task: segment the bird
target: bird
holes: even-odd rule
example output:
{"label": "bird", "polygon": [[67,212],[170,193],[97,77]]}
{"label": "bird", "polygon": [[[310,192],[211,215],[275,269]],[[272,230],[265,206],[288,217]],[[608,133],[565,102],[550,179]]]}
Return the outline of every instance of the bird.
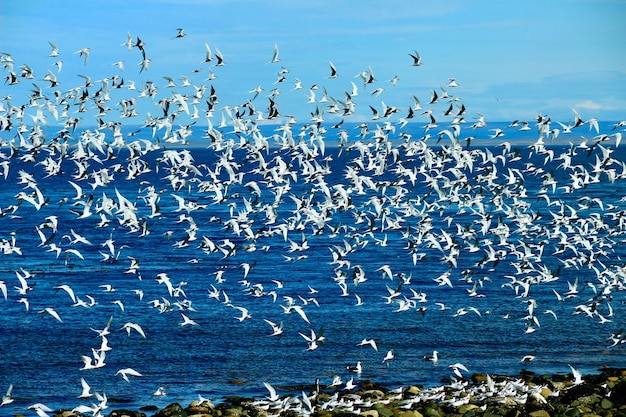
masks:
{"label": "bird", "polygon": [[438,361],[438,356],[439,352],[437,350],[433,350],[433,351],[432,355],[427,355],[423,356],[423,360],[433,362],[433,364],[436,364]]}
{"label": "bird", "polygon": [[356,346],[362,346],[369,345],[376,351],[378,351],[378,348],[375,340],[373,339],[364,339]]}
{"label": "bird", "polygon": [[127,381],[128,382],[130,382],[129,376],[140,377],[142,376],[142,374],[131,368],[124,368],[119,370],[114,374],[117,375],[121,375],[123,379]]}
{"label": "bird", "polygon": [[0,407],[10,404],[15,401],[14,400],[12,392],[13,394],[13,384],[10,384],[7,390],[5,395],[2,396],[2,399],[0,403]]}
{"label": "bird", "polygon": [[176,33],[175,38],[181,38],[186,36],[186,35],[183,28],[178,28],[177,31],[177,35]]}
{"label": "bird", "polygon": [[180,313],[183,319],[183,322],[179,323],[180,326],[185,326],[192,325],[197,326],[199,325],[196,321],[191,319],[186,315],[184,313]]}
{"label": "bird", "polygon": [[59,50],[58,49],[55,44],[51,43],[53,42],[48,41],[49,44],[52,49],[52,50],[49,56],[52,57],[56,57],[60,56]]}
{"label": "bird", "polygon": [[84,378],[81,378],[81,383],[82,391],[78,398],[85,399],[83,398],[88,398],[92,396],[91,389],[90,385],[86,382]]}
{"label": "bird", "polygon": [[279,400],[280,396],[276,393],[276,391],[273,386],[269,384],[270,383],[264,381],[263,383],[267,390],[268,390],[269,394],[267,398],[270,402],[274,402]]}
{"label": "bird", "polygon": [[48,307],[40,311],[42,317],[43,317],[48,314],[54,318],[58,321],[62,323],[63,323],[62,319],[61,318],[54,308],[50,307]]}
{"label": "bird", "polygon": [[386,354],[382,361],[382,363],[387,363],[387,366],[389,361],[395,358],[395,356],[393,352],[393,350],[389,350]]}
{"label": "bird", "polygon": [[350,365],[346,366],[347,371],[352,372],[356,372],[354,373],[361,374],[362,372],[362,366],[361,361],[357,361],[357,363],[353,366]]}
{"label": "bird", "polygon": [[75,52],[75,54],[80,54],[78,55],[84,58],[84,65],[87,65],[91,48],[90,48],[86,47],[88,48],[83,48]]}
{"label": "bird", "polygon": [[464,377],[460,371],[462,371],[469,372],[467,368],[461,363],[456,363],[448,366],[450,367],[448,368],[452,369],[454,374],[460,379],[464,379]]}
{"label": "bird", "polygon": [[267,319],[264,319],[265,322],[270,325],[272,329],[272,333],[268,336],[275,336],[279,335],[283,333],[283,325],[282,321],[279,325]]}
{"label": "bird", "polygon": [[409,53],[409,55],[413,58],[413,62],[412,65],[415,66],[420,66],[422,65],[421,58],[420,54],[416,51],[413,54]]}
{"label": "bird", "polygon": [[338,74],[336,69],[334,65],[330,60],[329,63],[329,64],[331,72],[328,78],[338,78],[339,75]]}
{"label": "bird", "polygon": [[273,56],[269,62],[270,63],[276,63],[281,61],[279,57],[279,52],[278,47],[275,43],[274,48]]}
{"label": "bird", "polygon": [[581,372],[577,369],[568,364],[571,370],[573,378],[574,378],[573,383],[574,385],[578,385],[584,382]]}
{"label": "bird", "polygon": [[136,323],[130,322],[128,322],[124,324],[120,330],[126,330],[128,335],[130,336],[131,332],[131,330],[133,330],[140,334],[145,340],[146,336],[144,332],[144,331],[140,325]]}

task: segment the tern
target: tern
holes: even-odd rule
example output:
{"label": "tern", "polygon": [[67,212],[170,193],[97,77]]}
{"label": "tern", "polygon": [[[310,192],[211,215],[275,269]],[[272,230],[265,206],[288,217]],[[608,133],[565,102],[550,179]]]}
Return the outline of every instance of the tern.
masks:
{"label": "tern", "polygon": [[274,48],[274,50],[272,58],[269,62],[270,63],[275,63],[281,61],[278,55],[279,55],[278,47],[275,43]]}
{"label": "tern", "polygon": [[130,382],[129,376],[141,377],[143,375],[131,368],[124,368],[119,370],[114,374],[117,375],[121,375],[123,379],[127,381],[128,382]]}
{"label": "tern", "polygon": [[415,50],[414,54],[409,53],[409,54],[413,59],[413,66],[421,66],[422,64],[420,54],[416,51]]}

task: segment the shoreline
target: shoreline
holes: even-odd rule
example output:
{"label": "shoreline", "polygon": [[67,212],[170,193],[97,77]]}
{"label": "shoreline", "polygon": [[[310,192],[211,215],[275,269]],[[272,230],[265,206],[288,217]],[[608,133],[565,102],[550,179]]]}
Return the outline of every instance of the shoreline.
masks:
{"label": "shoreline", "polygon": [[224,396],[218,404],[203,398],[186,405],[173,401],[166,407],[147,406],[134,410],[118,408],[111,402],[103,409],[82,407],[52,411],[47,414],[56,417],[88,416],[131,417],[261,417],[281,416],[286,417],[312,416],[321,417],[344,417],[350,415],[359,415],[367,417],[501,417],[626,417],[626,368],[606,368],[595,374],[580,375],[574,369],[569,374],[540,375],[524,371],[518,376],[490,375],[475,373],[468,379],[453,379],[448,383],[430,388],[414,385],[391,389],[369,381],[360,381],[359,386],[349,389],[315,385],[291,387],[291,392],[300,391],[296,394],[282,395],[269,385],[267,395],[257,398],[248,398],[237,396]]}

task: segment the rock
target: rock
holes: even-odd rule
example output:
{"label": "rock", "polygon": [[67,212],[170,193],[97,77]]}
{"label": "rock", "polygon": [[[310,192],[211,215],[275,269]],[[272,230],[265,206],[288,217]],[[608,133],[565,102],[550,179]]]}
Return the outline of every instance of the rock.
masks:
{"label": "rock", "polygon": [[367,417],[379,417],[379,414],[377,410],[373,409],[369,410],[363,411],[359,414],[362,416]]}
{"label": "rock", "polygon": [[412,410],[408,411],[403,411],[397,414],[396,417],[423,417],[423,416],[419,411],[415,410]]}
{"label": "rock", "polygon": [[603,398],[600,403],[602,409],[607,410],[613,408],[613,406],[614,406],[612,402],[606,398]]}
{"label": "rock", "polygon": [[481,373],[475,373],[471,375],[471,377],[472,381],[477,384],[478,383],[485,383],[487,380],[487,374]]}
{"label": "rock", "polygon": [[626,405],[626,379],[624,379],[616,384],[611,392],[611,399],[613,403],[619,406]]}
{"label": "rock", "polygon": [[243,411],[241,408],[237,407],[229,407],[231,408],[227,408],[224,413],[225,416],[241,416]]}
{"label": "rock", "polygon": [[404,393],[410,394],[414,396],[419,394],[421,391],[421,389],[419,387],[415,386],[408,386],[404,391]]}
{"label": "rock", "polygon": [[593,395],[582,396],[572,402],[571,404],[575,406],[588,407],[590,407],[598,403],[602,400],[601,396],[597,394],[591,394]]}
{"label": "rock", "polygon": [[82,413],[78,413],[71,410],[58,410],[54,415],[54,417],[81,417],[85,416],[86,417],[87,415]]}
{"label": "rock", "polygon": [[382,417],[391,417],[394,415],[393,411],[392,411],[383,404],[379,403],[374,405],[374,410],[377,411],[378,415]]}
{"label": "rock", "polygon": [[371,398],[373,397],[377,399],[381,399],[384,398],[385,395],[382,390],[373,389],[371,390],[364,391],[362,396],[365,398]]}
{"label": "rock", "polygon": [[428,417],[443,417],[443,415],[442,411],[437,408],[433,406],[427,406],[424,410],[424,415]]}
{"label": "rock", "polygon": [[564,414],[568,417],[580,417],[582,414],[580,410],[576,407],[574,407],[566,410]]}
{"label": "rock", "polygon": [[530,417],[550,417],[550,414],[545,410],[537,410],[530,413],[529,414]]}
{"label": "rock", "polygon": [[109,415],[109,417],[146,417],[146,414],[141,412],[128,410],[122,410],[124,409],[120,410],[113,410]]}
{"label": "rock", "polygon": [[462,405],[457,408],[457,412],[460,414],[464,414],[469,411],[479,408],[479,407],[474,404],[466,404]]}
{"label": "rock", "polygon": [[153,417],[188,417],[188,413],[181,407],[179,403],[172,403],[163,409],[155,413]]}
{"label": "rock", "polygon": [[552,394],[553,396],[553,392],[550,388],[546,387],[542,387],[540,393],[543,397],[543,398],[548,399]]}

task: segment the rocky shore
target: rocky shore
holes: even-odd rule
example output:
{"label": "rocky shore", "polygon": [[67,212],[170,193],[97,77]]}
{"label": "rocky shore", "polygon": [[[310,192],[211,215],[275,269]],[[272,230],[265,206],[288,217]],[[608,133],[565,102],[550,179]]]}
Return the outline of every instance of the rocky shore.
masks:
{"label": "rocky shore", "polygon": [[358,415],[368,417],[555,417],[626,417],[626,369],[609,368],[596,375],[546,375],[524,374],[517,377],[491,376],[483,374],[473,374],[470,380],[454,380],[447,384],[432,388],[409,386],[391,390],[369,382],[360,381],[359,386],[349,391],[313,386],[296,394],[281,396],[271,392],[267,397],[253,399],[238,397],[228,397],[218,404],[207,401],[195,401],[185,407],[175,402],[160,410],[155,407],[145,407],[139,410],[98,410],[85,414],[75,410],[62,410],[49,414],[58,417],[79,417],[97,415],[115,417],[264,417],[272,416],[291,417],[305,416],[320,417],[338,417]]}

